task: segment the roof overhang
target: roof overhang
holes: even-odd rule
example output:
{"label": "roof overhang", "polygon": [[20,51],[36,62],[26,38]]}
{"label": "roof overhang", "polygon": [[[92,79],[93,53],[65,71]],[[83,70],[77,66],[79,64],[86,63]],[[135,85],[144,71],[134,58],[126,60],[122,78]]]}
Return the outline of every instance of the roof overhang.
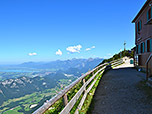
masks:
{"label": "roof overhang", "polygon": [[144,5],[141,9],[133,20],[132,23],[134,23],[138,17],[139,17],[142,12],[146,7],[146,6],[150,4],[148,3],[152,0],[147,0]]}

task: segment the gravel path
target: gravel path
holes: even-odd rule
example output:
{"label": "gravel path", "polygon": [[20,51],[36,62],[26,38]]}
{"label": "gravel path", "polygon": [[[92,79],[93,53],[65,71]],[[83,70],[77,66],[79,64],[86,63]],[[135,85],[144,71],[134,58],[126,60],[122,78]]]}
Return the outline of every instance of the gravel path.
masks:
{"label": "gravel path", "polygon": [[122,65],[116,68],[111,70],[105,74],[101,80],[94,96],[93,101],[91,105],[91,112],[88,113],[93,114],[152,114],[152,99],[149,99],[144,89],[141,89],[141,81],[144,80],[145,76],[145,74],[143,73],[137,72],[135,68],[134,70],[133,67],[128,64],[126,65]]}

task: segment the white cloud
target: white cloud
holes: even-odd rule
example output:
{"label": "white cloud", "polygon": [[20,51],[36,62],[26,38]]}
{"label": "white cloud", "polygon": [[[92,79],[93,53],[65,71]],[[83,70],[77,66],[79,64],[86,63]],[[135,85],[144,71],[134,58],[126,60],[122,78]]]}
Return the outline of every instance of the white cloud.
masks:
{"label": "white cloud", "polygon": [[106,55],[110,56],[113,54],[109,53]]}
{"label": "white cloud", "polygon": [[35,53],[31,53],[27,54],[30,56],[34,56],[38,54],[34,52]]}
{"label": "white cloud", "polygon": [[56,55],[60,55],[61,57],[62,53],[62,52],[59,48],[58,51],[57,50]]}
{"label": "white cloud", "polygon": [[86,48],[86,51],[88,51],[95,48],[95,46],[93,46],[89,48]]}
{"label": "white cloud", "polygon": [[81,45],[76,45],[78,46],[71,46],[65,49],[68,51],[72,53],[76,53],[74,52],[80,53],[80,51],[82,47]]}
{"label": "white cloud", "polygon": [[86,48],[86,52],[87,51],[91,50],[91,48]]}
{"label": "white cloud", "polygon": [[92,49],[96,47],[94,46],[91,47]]}

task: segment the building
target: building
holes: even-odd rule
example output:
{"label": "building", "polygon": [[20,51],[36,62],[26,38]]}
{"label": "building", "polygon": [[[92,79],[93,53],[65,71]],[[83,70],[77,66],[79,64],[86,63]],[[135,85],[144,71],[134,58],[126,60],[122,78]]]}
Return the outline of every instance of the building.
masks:
{"label": "building", "polygon": [[152,0],[147,0],[144,5],[133,20],[132,23],[135,23],[135,42],[136,46],[135,57],[135,62],[137,66],[144,70],[146,70],[147,74],[147,78],[151,76],[152,76]]}

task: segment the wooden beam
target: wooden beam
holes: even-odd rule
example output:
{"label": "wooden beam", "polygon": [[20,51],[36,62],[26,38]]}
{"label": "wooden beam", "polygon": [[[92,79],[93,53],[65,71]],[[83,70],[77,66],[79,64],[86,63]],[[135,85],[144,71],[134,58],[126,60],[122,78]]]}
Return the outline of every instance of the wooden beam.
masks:
{"label": "wooden beam", "polygon": [[[93,80],[98,73],[106,68],[107,67],[104,67],[98,71],[86,82],[84,84],[76,94],[65,107],[61,112],[60,114],[68,114],[75,104],[83,92],[84,91],[85,91],[86,86]],[[89,91],[91,90],[87,90],[87,94],[88,92]],[[95,83],[94,81],[93,84]],[[89,88],[90,88],[90,87],[89,86]],[[92,88],[92,87],[91,86],[91,88]]]}
{"label": "wooden beam", "polygon": [[[68,86],[63,90],[61,91],[55,96],[47,102],[43,104],[40,108],[33,113],[34,114],[41,114],[45,112],[45,111],[49,109],[49,107],[50,107],[57,101],[61,98],[70,90],[80,81],[86,77],[88,75],[90,75],[90,73],[93,73],[93,77],[92,75],[91,79],[89,79],[85,85],[90,83],[94,77],[95,77],[98,72],[98,71],[94,74],[94,71],[99,68],[103,68],[99,70],[100,71],[104,69],[105,68],[107,67],[105,66],[109,64],[107,63],[105,63],[103,64],[99,66],[98,66],[92,70],[83,75],[75,81]],[[82,92],[80,92],[76,94],[81,94],[79,93],[84,92],[82,91],[84,89],[85,91],[85,88],[80,88],[83,89],[80,91]],[[77,97],[73,99],[78,100],[76,98],[80,95],[77,95]],[[66,105],[67,106],[70,102]]]}
{"label": "wooden beam", "polygon": [[68,114],[75,104],[85,89],[86,85],[83,85],[80,89],[76,94],[65,107],[60,113],[61,114]]}
{"label": "wooden beam", "polygon": [[[75,114],[79,114],[79,112],[81,109],[84,103],[88,93],[89,93],[92,88],[96,82],[99,77],[100,76],[98,76],[91,85],[85,92],[80,102],[80,103],[77,108],[75,112]],[[104,70],[99,74],[101,75],[104,71]]]}
{"label": "wooden beam", "polygon": [[88,91],[86,91],[83,96],[80,102],[80,103],[77,108],[75,112],[75,114],[79,114],[79,112],[81,109],[86,98],[88,93],[86,92]]}

